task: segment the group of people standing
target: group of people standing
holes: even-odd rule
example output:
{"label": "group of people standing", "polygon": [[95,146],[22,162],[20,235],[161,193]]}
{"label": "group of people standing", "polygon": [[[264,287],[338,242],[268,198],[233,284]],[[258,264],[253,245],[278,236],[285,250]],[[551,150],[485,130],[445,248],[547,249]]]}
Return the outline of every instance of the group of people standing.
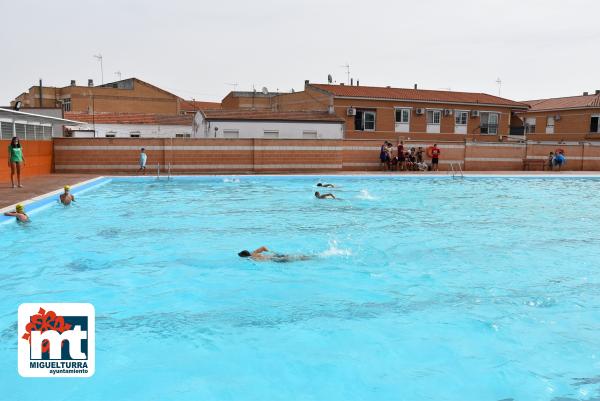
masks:
{"label": "group of people standing", "polygon": [[559,171],[563,168],[562,167],[566,162],[566,158],[564,154],[564,150],[562,148],[558,148],[554,152],[550,152],[548,158],[547,162],[549,170],[554,170],[555,166]]}
{"label": "group of people standing", "polygon": [[[426,170],[438,171],[439,159],[441,152],[436,143],[425,150],[420,145],[418,148],[412,147],[411,148],[405,147],[403,141],[399,140],[397,147],[396,156],[394,156],[394,147],[391,142],[385,141],[382,145],[380,151],[380,158],[382,169],[402,171],[428,171]],[[432,160],[429,166],[424,160],[425,153]]]}

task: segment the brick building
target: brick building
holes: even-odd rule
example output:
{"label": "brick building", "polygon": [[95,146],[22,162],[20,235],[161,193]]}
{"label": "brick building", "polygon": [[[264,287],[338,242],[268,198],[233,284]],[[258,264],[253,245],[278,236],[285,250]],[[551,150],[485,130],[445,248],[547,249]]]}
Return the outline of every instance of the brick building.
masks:
{"label": "brick building", "polygon": [[522,122],[527,139],[536,140],[564,140],[568,141],[595,140],[600,139],[600,89],[591,94],[585,92],[580,96],[576,96],[535,100],[523,102],[531,106],[528,110],[517,113]]}
{"label": "brick building", "polygon": [[283,111],[300,110],[316,110],[334,113],[345,120],[345,137],[349,139],[395,139],[399,137],[417,139],[457,141],[464,139],[487,141],[497,141],[509,135],[514,112],[527,110],[528,105],[488,94],[463,92],[359,86],[341,85],[311,84],[306,80],[304,91],[280,95],[274,98],[274,109]]}
{"label": "brick building", "polygon": [[225,109],[244,109],[267,110],[271,110],[274,104],[274,100],[280,93],[270,92],[265,90],[264,92],[250,91],[233,91],[223,98],[221,102],[221,107]]}
{"label": "brick building", "polygon": [[102,85],[94,86],[92,80],[88,80],[88,86],[79,86],[73,80],[69,86],[61,87],[53,87],[37,85],[29,88],[28,92],[23,93],[15,98],[11,105],[21,100],[21,107],[26,108],[36,107],[55,108],[61,108],[66,112],[86,113],[90,114],[103,113],[136,113],[169,115],[182,114],[194,114],[198,110],[205,107],[216,108],[220,107],[220,103],[184,100],[176,95],[146,82],[136,78],[130,78]]}

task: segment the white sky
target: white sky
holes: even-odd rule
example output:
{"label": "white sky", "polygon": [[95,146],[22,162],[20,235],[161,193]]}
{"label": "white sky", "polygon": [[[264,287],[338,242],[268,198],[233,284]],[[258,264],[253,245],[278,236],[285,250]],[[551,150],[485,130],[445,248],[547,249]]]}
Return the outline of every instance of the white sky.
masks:
{"label": "white sky", "polygon": [[575,95],[600,88],[600,0],[410,0],[370,0],[366,1],[344,0],[223,0],[219,1],[143,0],[133,1],[49,0],[0,0],[2,49],[0,104],[5,104],[42,78],[46,86],[66,86],[72,78],[84,86],[89,78],[100,84],[99,62],[91,56],[100,53],[104,56],[104,82],[116,81],[115,71],[121,71],[123,78],[135,76],[186,98],[218,101],[233,89],[228,83],[239,83],[238,90],[267,87],[273,91],[301,90],[305,79],[325,83],[329,72],[338,83],[346,80],[344,64],[350,63],[352,77],[360,79],[361,85],[412,87],[415,82],[423,89],[447,89],[498,94],[497,77],[502,79],[502,96],[516,100]]}

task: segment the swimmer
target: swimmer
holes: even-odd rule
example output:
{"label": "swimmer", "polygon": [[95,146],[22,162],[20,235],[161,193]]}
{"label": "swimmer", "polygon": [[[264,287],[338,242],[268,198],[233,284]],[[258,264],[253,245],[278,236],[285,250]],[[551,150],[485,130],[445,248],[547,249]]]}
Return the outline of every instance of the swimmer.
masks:
{"label": "swimmer", "polygon": [[17,204],[14,212],[5,212],[4,215],[7,216],[15,217],[18,223],[19,222],[26,222],[30,221],[28,216],[25,212],[24,210],[24,206],[21,204]]}
{"label": "swimmer", "polygon": [[60,201],[64,206],[70,205],[70,203],[75,201],[75,197],[70,192],[70,186],[65,184],[64,189],[64,193],[60,195]]}
{"label": "swimmer", "polygon": [[320,194],[318,191],[314,194],[316,198],[321,199],[336,199],[336,198],[333,194],[329,193],[324,194]]}
{"label": "swimmer", "polygon": [[332,184],[322,183],[316,183],[318,184],[315,186],[321,187],[328,188],[332,188],[336,187]]}
{"label": "swimmer", "polygon": [[281,263],[309,260],[313,258],[312,256],[308,255],[295,255],[274,253],[264,246],[263,246],[251,252],[246,249],[238,253],[238,256],[244,258],[249,258],[255,261],[269,261]]}

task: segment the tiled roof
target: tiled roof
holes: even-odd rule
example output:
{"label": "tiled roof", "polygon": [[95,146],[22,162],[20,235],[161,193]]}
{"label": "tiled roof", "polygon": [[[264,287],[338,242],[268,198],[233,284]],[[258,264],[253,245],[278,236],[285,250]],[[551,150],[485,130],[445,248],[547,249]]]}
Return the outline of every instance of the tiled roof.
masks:
{"label": "tiled roof", "polygon": [[478,93],[447,91],[397,88],[341,85],[313,84],[309,84],[314,87],[329,92],[338,97],[366,98],[375,99],[404,100],[423,102],[442,102],[466,104],[480,104],[506,106],[524,108],[528,105],[507,99],[483,93]]}
{"label": "tiled roof", "polygon": [[198,101],[192,100],[188,100],[180,99],[180,107],[182,111],[196,111],[202,109],[221,109],[221,103],[219,102]]}
{"label": "tiled roof", "polygon": [[531,108],[529,111],[554,110],[564,109],[591,108],[600,108],[600,94],[595,94],[591,95],[587,95],[567,97],[543,99],[526,101],[523,103],[529,104]]}
{"label": "tiled roof", "polygon": [[305,121],[328,122],[343,122],[344,120],[336,115],[325,112],[311,111],[291,111],[281,112],[265,110],[252,110],[230,109],[208,110],[201,110],[207,120],[261,120],[284,121]]}
{"label": "tiled roof", "polygon": [[195,115],[172,115],[154,114],[132,113],[95,113],[94,115],[86,113],[70,112],[65,112],[65,118],[86,123],[107,124],[138,124],[161,125],[187,125],[191,126]]}

